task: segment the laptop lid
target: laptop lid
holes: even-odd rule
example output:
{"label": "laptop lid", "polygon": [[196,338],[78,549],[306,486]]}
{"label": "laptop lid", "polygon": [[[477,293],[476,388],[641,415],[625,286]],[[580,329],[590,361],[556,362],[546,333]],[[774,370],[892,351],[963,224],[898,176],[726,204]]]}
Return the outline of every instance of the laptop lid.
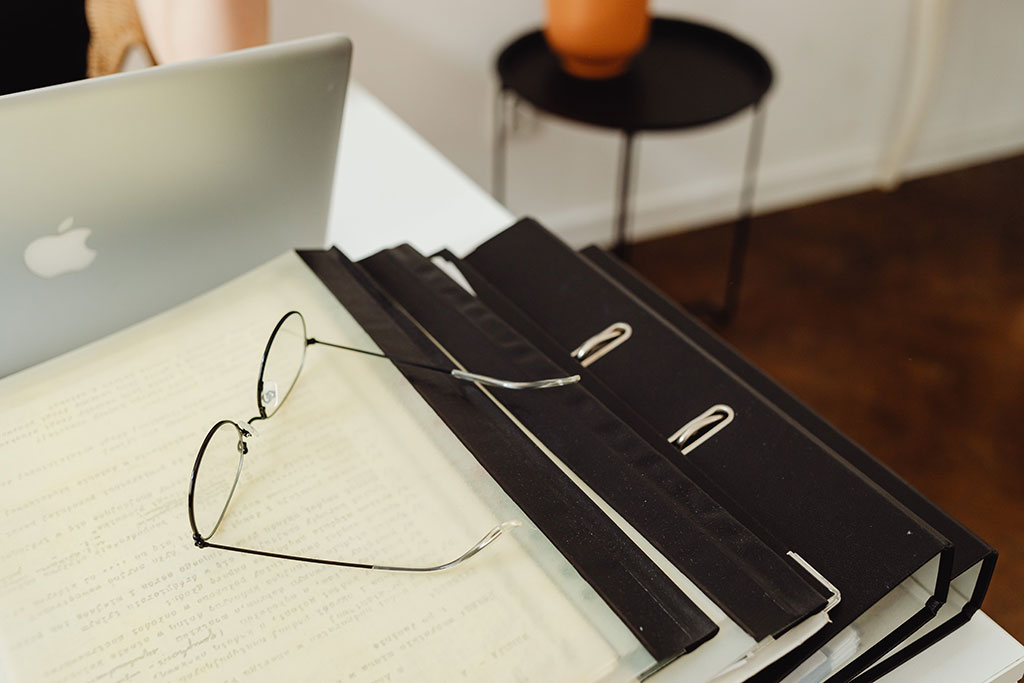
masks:
{"label": "laptop lid", "polygon": [[288,249],[324,246],[341,117],[351,58],[351,41],[341,36],[324,36],[0,97],[0,376],[7,375],[103,336],[173,306],[226,281]]}

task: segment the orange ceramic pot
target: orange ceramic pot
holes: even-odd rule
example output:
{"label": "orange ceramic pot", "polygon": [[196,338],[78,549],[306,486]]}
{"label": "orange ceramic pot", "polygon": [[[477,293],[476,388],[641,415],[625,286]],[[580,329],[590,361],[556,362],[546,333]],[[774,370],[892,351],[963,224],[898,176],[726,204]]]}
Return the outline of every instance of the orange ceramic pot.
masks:
{"label": "orange ceramic pot", "polygon": [[648,37],[650,20],[646,0],[547,0],[548,22],[544,32],[548,44],[559,57],[563,67],[569,73],[580,78],[597,79],[612,77],[625,71],[631,58],[643,47]]}

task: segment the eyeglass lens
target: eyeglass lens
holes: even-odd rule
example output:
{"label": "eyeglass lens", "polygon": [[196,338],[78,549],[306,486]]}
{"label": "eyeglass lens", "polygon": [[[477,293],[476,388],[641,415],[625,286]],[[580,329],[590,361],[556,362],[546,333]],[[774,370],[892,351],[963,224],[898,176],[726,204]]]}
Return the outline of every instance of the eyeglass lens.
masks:
{"label": "eyeglass lens", "polygon": [[306,350],[306,330],[304,320],[298,312],[293,311],[281,319],[268,342],[257,386],[259,406],[262,418],[270,417],[279,409],[293,388],[303,364]]}
{"label": "eyeglass lens", "polygon": [[209,434],[203,448],[201,461],[195,475],[193,506],[196,528],[204,540],[208,540],[217,530],[224,517],[238,482],[244,461],[245,447],[240,429],[233,421],[221,421]]}

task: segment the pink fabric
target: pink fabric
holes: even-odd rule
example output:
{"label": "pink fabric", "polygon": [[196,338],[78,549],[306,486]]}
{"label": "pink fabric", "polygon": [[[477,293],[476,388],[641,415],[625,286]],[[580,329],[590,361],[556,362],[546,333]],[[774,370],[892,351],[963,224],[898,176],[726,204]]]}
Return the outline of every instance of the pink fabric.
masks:
{"label": "pink fabric", "polygon": [[158,63],[164,64],[212,55],[267,43],[267,0],[137,0],[138,10],[152,52]]}

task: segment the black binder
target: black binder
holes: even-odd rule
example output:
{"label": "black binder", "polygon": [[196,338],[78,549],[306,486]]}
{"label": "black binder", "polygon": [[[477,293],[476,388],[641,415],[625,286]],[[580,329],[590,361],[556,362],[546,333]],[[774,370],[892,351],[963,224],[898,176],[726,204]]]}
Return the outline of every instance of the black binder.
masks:
{"label": "black binder", "polygon": [[510,304],[518,310],[508,315],[526,315],[567,358],[579,344],[619,320],[632,324],[633,337],[589,368],[607,389],[635,408],[630,420],[643,420],[642,430],[663,439],[714,404],[724,403],[735,409],[736,419],[677,462],[698,468],[738,504],[825,574],[842,591],[843,600],[831,614],[835,623],[754,680],[778,680],[927,563],[939,562],[930,594],[902,624],[878,640],[833,678],[847,681],[865,671],[928,622],[946,599],[954,557],[951,543],[883,487],[846,460],[825,440],[801,423],[802,414],[793,415],[755,385],[590,262],[582,258],[533,221],[523,221],[477,248],[462,264],[469,283],[480,282],[482,292],[499,290],[502,296],[486,303],[499,311]]}
{"label": "black binder", "polygon": [[[419,369],[401,369],[409,381],[524,512],[605,601],[660,665],[694,649],[716,634],[717,626],[642,553],[605,515],[550,463],[546,456],[475,388]],[[385,353],[406,360],[443,367],[453,366],[365,273],[337,250],[302,252],[300,256]]]}
{"label": "black binder", "polygon": [[[735,519],[701,488],[670,464],[646,441],[588,393],[586,377],[580,386],[564,387],[557,392],[531,393],[503,392],[501,398],[508,409],[545,443],[585,481],[756,640],[776,636],[825,607],[829,590],[798,564],[775,552]],[[528,377],[565,374],[563,367],[533,347],[519,332],[458,286],[428,260],[407,246],[376,254],[360,262],[379,284],[451,354],[482,372],[507,373],[513,367]]]}
{"label": "black binder", "polygon": [[996,564],[997,552],[959,522],[944,512],[889,468],[862,449],[782,387],[763,374],[733,349],[673,302],[665,297],[629,267],[597,247],[588,247],[580,253],[589,262],[641,300],[684,334],[693,339],[763,395],[791,415],[843,458],[866,475],[952,542],[955,550],[951,574],[953,591],[937,618],[928,624],[930,630],[913,635],[903,648],[883,660],[856,679],[866,681],[876,679],[937,642],[967,622],[981,607]]}

